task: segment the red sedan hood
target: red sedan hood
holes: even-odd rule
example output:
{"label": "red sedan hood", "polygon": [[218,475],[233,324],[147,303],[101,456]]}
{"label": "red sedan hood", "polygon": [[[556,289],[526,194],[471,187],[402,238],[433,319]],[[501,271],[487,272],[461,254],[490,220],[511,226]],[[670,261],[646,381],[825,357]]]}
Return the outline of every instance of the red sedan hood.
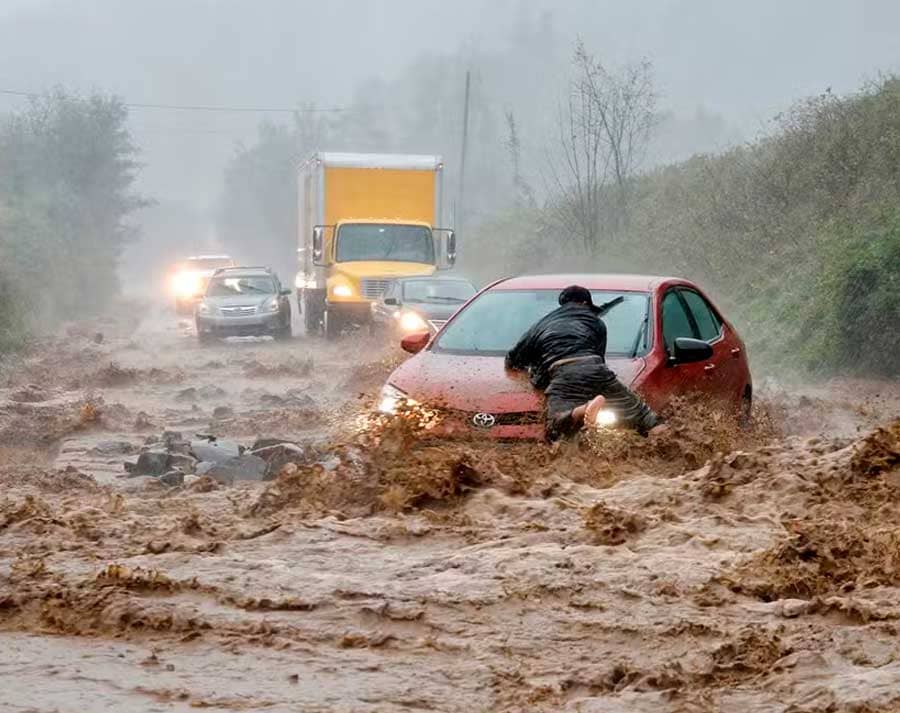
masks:
{"label": "red sedan hood", "polygon": [[[469,412],[485,411],[496,413],[536,411],[541,409],[541,395],[533,388],[525,375],[511,377],[505,372],[503,356],[461,356],[425,351],[410,359],[396,369],[389,379],[389,383],[400,389],[419,402]],[[644,366],[644,359],[609,358],[608,364],[623,382],[630,385]]]}

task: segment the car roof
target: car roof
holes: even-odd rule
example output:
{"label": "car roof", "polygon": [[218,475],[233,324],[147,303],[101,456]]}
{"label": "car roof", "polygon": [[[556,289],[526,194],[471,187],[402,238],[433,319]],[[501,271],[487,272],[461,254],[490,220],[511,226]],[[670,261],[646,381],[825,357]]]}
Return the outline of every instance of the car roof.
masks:
{"label": "car roof", "polygon": [[570,285],[576,284],[594,290],[638,291],[643,292],[651,291],[663,283],[672,282],[686,284],[692,283],[681,278],[650,275],[624,274],[602,274],[594,273],[574,274],[550,274],[517,276],[502,280],[495,284],[492,289],[504,290],[527,289],[562,289]]}
{"label": "car roof", "polygon": [[269,268],[261,267],[241,267],[222,268],[218,269],[215,274],[220,275],[225,274],[235,276],[272,276],[272,272]]}

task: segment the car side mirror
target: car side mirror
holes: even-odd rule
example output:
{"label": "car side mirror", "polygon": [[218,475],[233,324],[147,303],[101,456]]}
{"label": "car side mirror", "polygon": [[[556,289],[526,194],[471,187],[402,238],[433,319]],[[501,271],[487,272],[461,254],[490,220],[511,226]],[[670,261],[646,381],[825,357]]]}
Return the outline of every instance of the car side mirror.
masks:
{"label": "car side mirror", "polygon": [[397,298],[393,297],[388,297],[383,300],[385,305],[392,306],[399,306],[399,302]]}
{"label": "car side mirror", "polygon": [[449,265],[452,266],[455,264],[457,255],[456,237],[454,231],[450,231],[447,240],[447,260]]}
{"label": "car side mirror", "polygon": [[282,288],[279,293],[280,295],[285,296],[290,296],[293,292],[294,291],[288,288]]}
{"label": "car side mirror", "polygon": [[713,355],[713,349],[711,345],[704,341],[685,337],[675,338],[674,347],[674,352],[671,357],[671,361],[677,364],[694,363],[710,359]]}
{"label": "car side mirror", "polygon": [[430,339],[430,334],[427,332],[420,332],[416,333],[410,334],[401,339],[400,345],[403,350],[411,354],[415,354],[423,350],[427,345]]}
{"label": "car side mirror", "polygon": [[313,229],[312,250],[313,264],[319,266],[324,265],[324,226],[315,226]]}

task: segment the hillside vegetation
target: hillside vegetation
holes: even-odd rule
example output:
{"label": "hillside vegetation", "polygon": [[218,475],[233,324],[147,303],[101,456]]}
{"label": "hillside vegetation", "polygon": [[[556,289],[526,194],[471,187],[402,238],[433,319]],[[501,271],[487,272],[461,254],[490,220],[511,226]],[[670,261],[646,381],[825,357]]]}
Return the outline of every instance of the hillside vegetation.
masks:
{"label": "hillside vegetation", "polygon": [[556,219],[561,208],[536,207],[525,203],[482,225],[468,243],[485,246],[487,254],[477,254],[479,265],[504,264],[506,272],[567,268],[674,273],[699,280],[735,319],[756,363],[768,368],[814,372],[866,372],[894,378],[900,373],[898,330],[900,323],[900,79],[890,78],[843,99],[829,93],[800,103],[776,119],[776,131],[765,139],[716,155],[703,155],[638,176],[631,185],[627,219],[616,230],[604,230],[596,248],[586,256],[576,250]]}

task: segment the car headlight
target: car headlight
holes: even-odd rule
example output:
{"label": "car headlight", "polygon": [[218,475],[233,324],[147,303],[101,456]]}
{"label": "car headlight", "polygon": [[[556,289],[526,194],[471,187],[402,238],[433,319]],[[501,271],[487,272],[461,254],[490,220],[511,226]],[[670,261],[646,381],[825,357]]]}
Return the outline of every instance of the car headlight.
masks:
{"label": "car headlight", "polygon": [[618,421],[618,417],[614,410],[608,409],[600,409],[597,413],[594,420],[594,425],[602,428],[615,426]]}
{"label": "car headlight", "polygon": [[208,315],[212,313],[212,308],[205,302],[201,301],[197,306],[197,310],[198,314],[204,315]]}
{"label": "car headlight", "polygon": [[337,297],[344,297],[344,298],[353,296],[353,291],[350,285],[344,284],[337,284],[332,289],[332,294]]}
{"label": "car headlight", "polygon": [[389,415],[396,415],[399,405],[416,405],[417,402],[409,398],[405,392],[390,384],[386,384],[382,389],[379,402],[378,412]]}
{"label": "car headlight", "polygon": [[202,283],[200,275],[194,272],[184,271],[175,275],[172,281],[172,288],[176,295],[180,297],[193,297],[201,291]]}
{"label": "car headlight", "polygon": [[268,312],[274,313],[279,311],[279,304],[277,298],[273,297],[268,300],[265,304],[264,310]]}
{"label": "car headlight", "polygon": [[428,330],[428,324],[420,315],[414,312],[404,312],[399,319],[400,328],[405,332],[419,332]]}

